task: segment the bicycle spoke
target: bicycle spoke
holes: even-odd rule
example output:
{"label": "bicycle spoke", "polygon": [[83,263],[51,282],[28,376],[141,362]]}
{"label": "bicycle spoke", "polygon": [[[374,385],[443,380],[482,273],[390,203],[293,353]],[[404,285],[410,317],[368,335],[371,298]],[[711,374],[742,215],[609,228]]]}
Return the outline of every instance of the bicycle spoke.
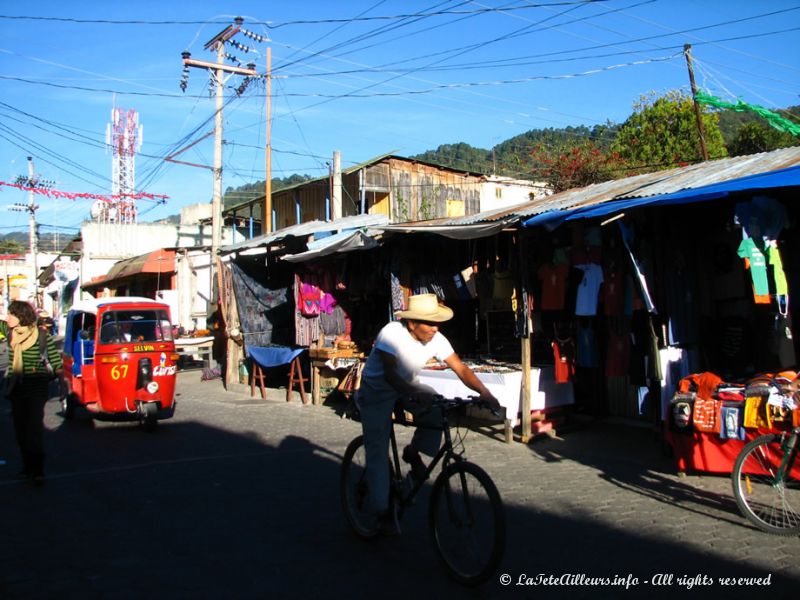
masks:
{"label": "bicycle spoke", "polygon": [[438,551],[445,565],[454,577],[460,581],[470,584],[485,580],[495,568],[502,554],[505,537],[503,509],[496,489],[487,474],[474,465],[462,463],[444,472],[437,480],[432,493],[430,518],[432,534]]}
{"label": "bicycle spoke", "polygon": [[755,525],[766,532],[789,535],[800,529],[800,485],[796,479],[795,456],[786,456],[780,435],[769,435],[756,439],[744,447],[734,466],[733,477],[733,490],[738,505],[745,516]]}

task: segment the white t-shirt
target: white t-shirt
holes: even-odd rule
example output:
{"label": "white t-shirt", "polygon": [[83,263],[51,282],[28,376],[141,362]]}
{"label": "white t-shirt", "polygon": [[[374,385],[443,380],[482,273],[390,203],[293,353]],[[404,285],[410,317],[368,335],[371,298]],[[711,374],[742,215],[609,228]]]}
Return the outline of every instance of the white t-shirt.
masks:
{"label": "white t-shirt", "polygon": [[599,291],[600,287],[604,280],[602,268],[600,265],[589,263],[587,264],[574,265],[576,268],[584,271],[584,276],[578,288],[576,303],[576,316],[592,316],[597,314],[597,308]]}
{"label": "white t-shirt", "polygon": [[[373,347],[396,357],[398,374],[407,381],[411,382],[415,381],[420,371],[429,360],[434,357],[442,361],[454,353],[452,346],[445,336],[438,331],[429,342],[425,344],[415,339],[401,322],[397,321],[388,324],[381,329]],[[368,357],[362,376],[362,385],[369,385],[371,393],[386,393],[395,395],[399,393],[385,380],[383,362],[378,353],[373,350]]]}

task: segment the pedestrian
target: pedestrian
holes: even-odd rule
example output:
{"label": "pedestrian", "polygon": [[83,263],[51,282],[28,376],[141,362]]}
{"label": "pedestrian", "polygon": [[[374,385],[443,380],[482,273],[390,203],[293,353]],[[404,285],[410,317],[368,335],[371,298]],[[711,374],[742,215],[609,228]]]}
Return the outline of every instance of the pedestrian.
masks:
{"label": "pedestrian", "polygon": [[[0,316],[0,412],[5,412],[5,402],[6,398],[5,391],[5,377],[8,366],[9,351],[8,346],[8,341],[9,333],[8,326],[6,322],[6,317],[4,314]],[[0,458],[0,465],[5,465],[5,460]]]}
{"label": "pedestrian", "polygon": [[388,451],[392,424],[391,417],[397,403],[411,398],[420,402],[417,407],[407,406],[414,415],[414,424],[426,426],[416,428],[410,445],[405,447],[402,454],[403,460],[411,465],[411,476],[418,480],[425,477],[426,468],[419,452],[433,457],[441,445],[441,410],[431,410],[430,399],[436,393],[433,389],[418,382],[417,376],[428,360],[435,357],[446,364],[466,386],[475,391],[496,410],[500,409],[499,402],[466,364],[462,362],[447,339],[439,330],[439,325],[453,317],[453,310],[439,303],[435,293],[410,296],[407,310],[394,313],[401,320],[388,323],[379,332],[363,371],[357,402],[360,411],[365,445],[366,475],[370,497],[371,510],[376,516],[376,525],[383,534],[391,535],[397,532],[397,526],[388,510],[389,488],[389,472]]}
{"label": "pedestrian", "polygon": [[9,351],[8,347],[9,329],[7,324],[5,315],[0,315],[0,401],[4,401],[5,397],[3,391],[5,387],[4,381],[9,362]]}
{"label": "pedestrian", "polygon": [[22,457],[22,469],[17,476],[22,479],[30,479],[36,486],[44,482],[44,407],[49,395],[48,391],[50,380],[61,375],[62,367],[61,357],[51,337],[37,326],[37,317],[32,305],[22,301],[12,301],[8,308],[7,324],[10,331],[11,368],[8,378],[7,393],[12,405],[12,417],[17,441]]}

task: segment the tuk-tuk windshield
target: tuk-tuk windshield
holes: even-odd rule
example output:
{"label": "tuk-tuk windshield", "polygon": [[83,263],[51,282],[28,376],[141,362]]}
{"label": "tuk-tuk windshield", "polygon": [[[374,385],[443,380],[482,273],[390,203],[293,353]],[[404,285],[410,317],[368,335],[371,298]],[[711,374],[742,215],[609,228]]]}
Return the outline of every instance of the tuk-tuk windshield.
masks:
{"label": "tuk-tuk windshield", "polygon": [[173,340],[172,327],[165,310],[151,309],[139,309],[137,310],[120,310],[106,312],[102,317],[100,333],[100,343],[152,342]]}

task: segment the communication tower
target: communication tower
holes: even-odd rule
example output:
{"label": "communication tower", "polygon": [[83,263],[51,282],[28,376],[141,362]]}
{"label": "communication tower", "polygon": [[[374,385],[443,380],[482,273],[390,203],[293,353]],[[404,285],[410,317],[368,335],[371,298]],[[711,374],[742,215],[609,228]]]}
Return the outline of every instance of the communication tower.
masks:
{"label": "communication tower", "polygon": [[119,223],[136,223],[137,213],[135,202],[135,155],[142,148],[143,128],[138,122],[138,113],[135,109],[126,110],[114,107],[111,112],[111,122],[107,124],[106,143],[112,153],[112,199],[100,206],[92,206],[92,217],[100,222]]}

